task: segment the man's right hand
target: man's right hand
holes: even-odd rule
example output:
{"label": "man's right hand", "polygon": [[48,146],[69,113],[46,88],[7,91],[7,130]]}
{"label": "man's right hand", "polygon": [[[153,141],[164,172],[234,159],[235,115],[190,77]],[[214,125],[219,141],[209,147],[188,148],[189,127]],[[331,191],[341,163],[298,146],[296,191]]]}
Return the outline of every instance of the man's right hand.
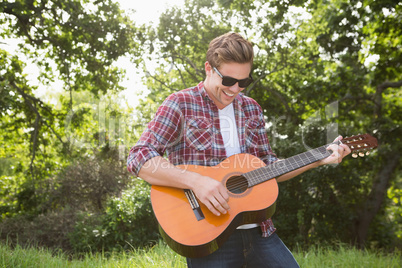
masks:
{"label": "man's right hand", "polygon": [[228,191],[222,183],[209,177],[196,174],[201,177],[195,179],[194,182],[195,182],[192,188],[193,191],[197,197],[211,212],[217,216],[219,216],[222,214],[226,214],[230,208],[228,204],[229,198]]}

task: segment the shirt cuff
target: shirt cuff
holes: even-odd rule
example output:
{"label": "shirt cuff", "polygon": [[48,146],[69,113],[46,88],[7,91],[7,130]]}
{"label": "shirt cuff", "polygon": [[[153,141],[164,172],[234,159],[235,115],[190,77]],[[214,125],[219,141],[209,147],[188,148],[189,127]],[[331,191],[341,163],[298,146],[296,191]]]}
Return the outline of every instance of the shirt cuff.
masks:
{"label": "shirt cuff", "polygon": [[130,151],[127,161],[127,167],[128,171],[138,177],[138,175],[141,169],[148,160],[157,156],[161,155],[156,151],[150,148],[142,146],[134,146]]}

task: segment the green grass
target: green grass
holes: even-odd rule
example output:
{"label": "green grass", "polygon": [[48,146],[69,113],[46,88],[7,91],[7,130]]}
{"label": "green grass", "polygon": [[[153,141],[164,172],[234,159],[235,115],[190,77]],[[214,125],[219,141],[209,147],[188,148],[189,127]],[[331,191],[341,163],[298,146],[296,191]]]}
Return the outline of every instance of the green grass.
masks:
{"label": "green grass", "polygon": [[316,268],[328,267],[335,268],[348,267],[353,268],[357,267],[368,268],[398,268],[402,267],[402,260],[401,251],[393,254],[384,254],[382,253],[364,250],[360,250],[345,246],[339,246],[337,250],[329,249],[311,249],[306,252],[294,253],[295,257],[301,267]]}
{"label": "green grass", "polygon": [[[162,242],[152,248],[141,250],[134,250],[130,252],[123,252],[107,254],[87,254],[81,258],[69,260],[68,256],[62,253],[52,253],[50,250],[30,248],[22,248],[18,246],[13,249],[4,244],[0,244],[0,268],[8,267],[12,268],[33,267],[37,268],[70,267],[74,268],[79,267],[85,268],[92,267],[131,267],[142,267],[146,268],[153,267],[174,267],[172,268],[186,267],[185,258],[174,253]],[[361,251],[341,245],[337,250],[327,249],[312,249],[306,252],[300,252],[294,254],[301,267],[343,267],[385,267],[389,268],[393,267],[397,268],[401,267],[402,261],[402,257],[400,253],[392,254],[383,254],[366,251]]]}
{"label": "green grass", "polygon": [[28,248],[24,248],[17,246],[13,249],[3,244],[0,244],[0,268],[47,268],[60,267],[83,268],[94,267],[98,268],[115,267],[141,267],[145,268],[152,267],[174,267],[172,268],[186,267],[186,263],[185,258],[172,252],[166,245],[161,242],[153,248],[136,250],[129,252],[99,253],[93,254],[89,253],[79,258],[70,258],[61,252],[55,253],[46,249],[40,249],[32,247]]}

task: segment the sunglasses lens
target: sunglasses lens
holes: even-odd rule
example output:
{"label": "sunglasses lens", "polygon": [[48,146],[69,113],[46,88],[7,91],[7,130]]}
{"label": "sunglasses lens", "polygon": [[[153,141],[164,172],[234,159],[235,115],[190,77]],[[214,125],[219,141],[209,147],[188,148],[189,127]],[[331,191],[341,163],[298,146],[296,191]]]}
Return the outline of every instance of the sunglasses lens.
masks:
{"label": "sunglasses lens", "polygon": [[235,79],[231,77],[223,77],[222,81],[222,85],[227,86],[233,86],[238,80]]}
{"label": "sunglasses lens", "polygon": [[247,79],[240,80],[239,82],[239,86],[240,88],[244,88],[248,86],[252,83],[252,79],[251,78],[247,78]]}

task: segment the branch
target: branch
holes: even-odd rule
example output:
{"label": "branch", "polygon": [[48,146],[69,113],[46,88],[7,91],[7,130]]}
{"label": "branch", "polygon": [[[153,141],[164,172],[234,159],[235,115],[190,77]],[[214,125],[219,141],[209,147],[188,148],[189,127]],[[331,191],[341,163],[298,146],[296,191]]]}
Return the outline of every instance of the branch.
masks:
{"label": "branch", "polygon": [[32,154],[30,163],[30,167],[32,179],[33,182],[34,180],[34,174],[33,165],[36,155],[36,150],[37,140],[39,129],[39,120],[41,117],[38,111],[34,106],[29,99],[33,98],[35,97],[30,96],[27,94],[13,82],[9,83],[19,92],[20,92],[23,97],[25,101],[31,109],[36,115],[34,126],[34,130],[32,142],[33,143],[32,148]]}
{"label": "branch", "polygon": [[[60,44],[58,40],[50,38],[49,36],[45,36],[41,38],[36,39],[31,36],[29,32],[30,27],[38,29],[35,24],[31,22],[31,18],[34,17],[39,18],[42,22],[42,15],[44,10],[50,10],[45,6],[47,1],[42,1],[40,6],[36,8],[33,5],[28,7],[29,11],[33,11],[33,14],[29,13],[25,14],[17,13],[16,10],[22,6],[20,3],[0,3],[0,10],[2,7],[2,13],[14,16],[18,21],[20,25],[19,29],[20,28],[23,34],[21,35],[25,35],[31,43],[38,45],[42,45],[44,41],[48,41],[54,44],[59,46]],[[43,24],[41,22],[41,28],[43,28]]]}
{"label": "branch", "polygon": [[252,84],[247,90],[245,94],[246,96],[250,96],[249,95],[252,89],[254,89],[255,85],[261,80],[267,76],[269,74],[264,73],[260,75]]}
{"label": "branch", "polygon": [[267,76],[279,71],[285,68],[283,67],[280,69],[278,69],[278,67],[279,63],[277,61],[277,63],[273,70],[267,73],[262,73],[252,84],[247,90],[245,94],[246,96],[250,96],[249,95],[252,89],[254,89],[254,88],[258,82]]}
{"label": "branch", "polygon": [[166,87],[172,91],[175,91],[175,89],[168,86],[167,84],[160,80],[155,77],[156,76],[151,75],[151,73],[147,71],[146,70],[146,75],[150,76],[152,78],[156,81],[160,83],[162,85]]}
{"label": "branch", "polygon": [[346,95],[339,100],[339,102],[347,101],[351,101],[353,105],[349,105],[345,112],[348,113],[352,110],[355,109],[358,104],[360,104],[360,102],[367,101],[373,102],[375,106],[375,103],[373,99],[373,96],[353,96],[349,93],[346,94]]}
{"label": "branch", "polygon": [[[196,64],[190,60],[187,56],[183,55],[182,55],[176,51],[175,50],[172,54],[173,57],[177,57],[183,60],[189,64],[192,68],[193,69],[195,70],[196,74],[197,75],[203,77],[204,74],[203,71],[197,68]],[[199,79],[192,74],[193,77],[197,80]]]}
{"label": "branch", "polygon": [[[14,87],[23,97],[26,102],[31,109],[52,132],[58,139],[63,145],[64,143],[62,140],[62,139],[56,132],[40,114],[38,110],[32,103],[32,101],[40,103],[46,106],[41,100],[34,97],[25,93],[24,91],[13,82],[11,82],[10,85]],[[50,110],[46,107],[43,108],[45,108],[49,111]],[[54,115],[50,112],[51,115],[53,116]]]}
{"label": "branch", "polygon": [[395,88],[402,87],[402,80],[400,81],[394,82],[390,82],[388,81],[384,82],[381,84],[377,86],[377,88],[381,93],[388,88]]}
{"label": "branch", "polygon": [[32,175],[32,182],[34,182],[34,173],[33,166],[36,155],[36,150],[38,137],[39,127],[39,121],[40,117],[39,113],[35,113],[37,114],[35,120],[34,127],[33,140],[32,151],[32,155],[30,163],[31,177]]}
{"label": "branch", "polygon": [[184,78],[181,71],[178,67],[174,61],[173,60],[173,65],[175,66],[178,71],[181,78],[182,82],[184,86],[184,88],[187,88],[187,86]]}
{"label": "branch", "polygon": [[386,81],[381,84],[377,86],[376,91],[374,95],[374,102],[375,104],[374,115],[376,118],[380,118],[382,115],[382,100],[383,98],[382,93],[388,88],[397,88],[402,86],[402,81],[392,82]]}

